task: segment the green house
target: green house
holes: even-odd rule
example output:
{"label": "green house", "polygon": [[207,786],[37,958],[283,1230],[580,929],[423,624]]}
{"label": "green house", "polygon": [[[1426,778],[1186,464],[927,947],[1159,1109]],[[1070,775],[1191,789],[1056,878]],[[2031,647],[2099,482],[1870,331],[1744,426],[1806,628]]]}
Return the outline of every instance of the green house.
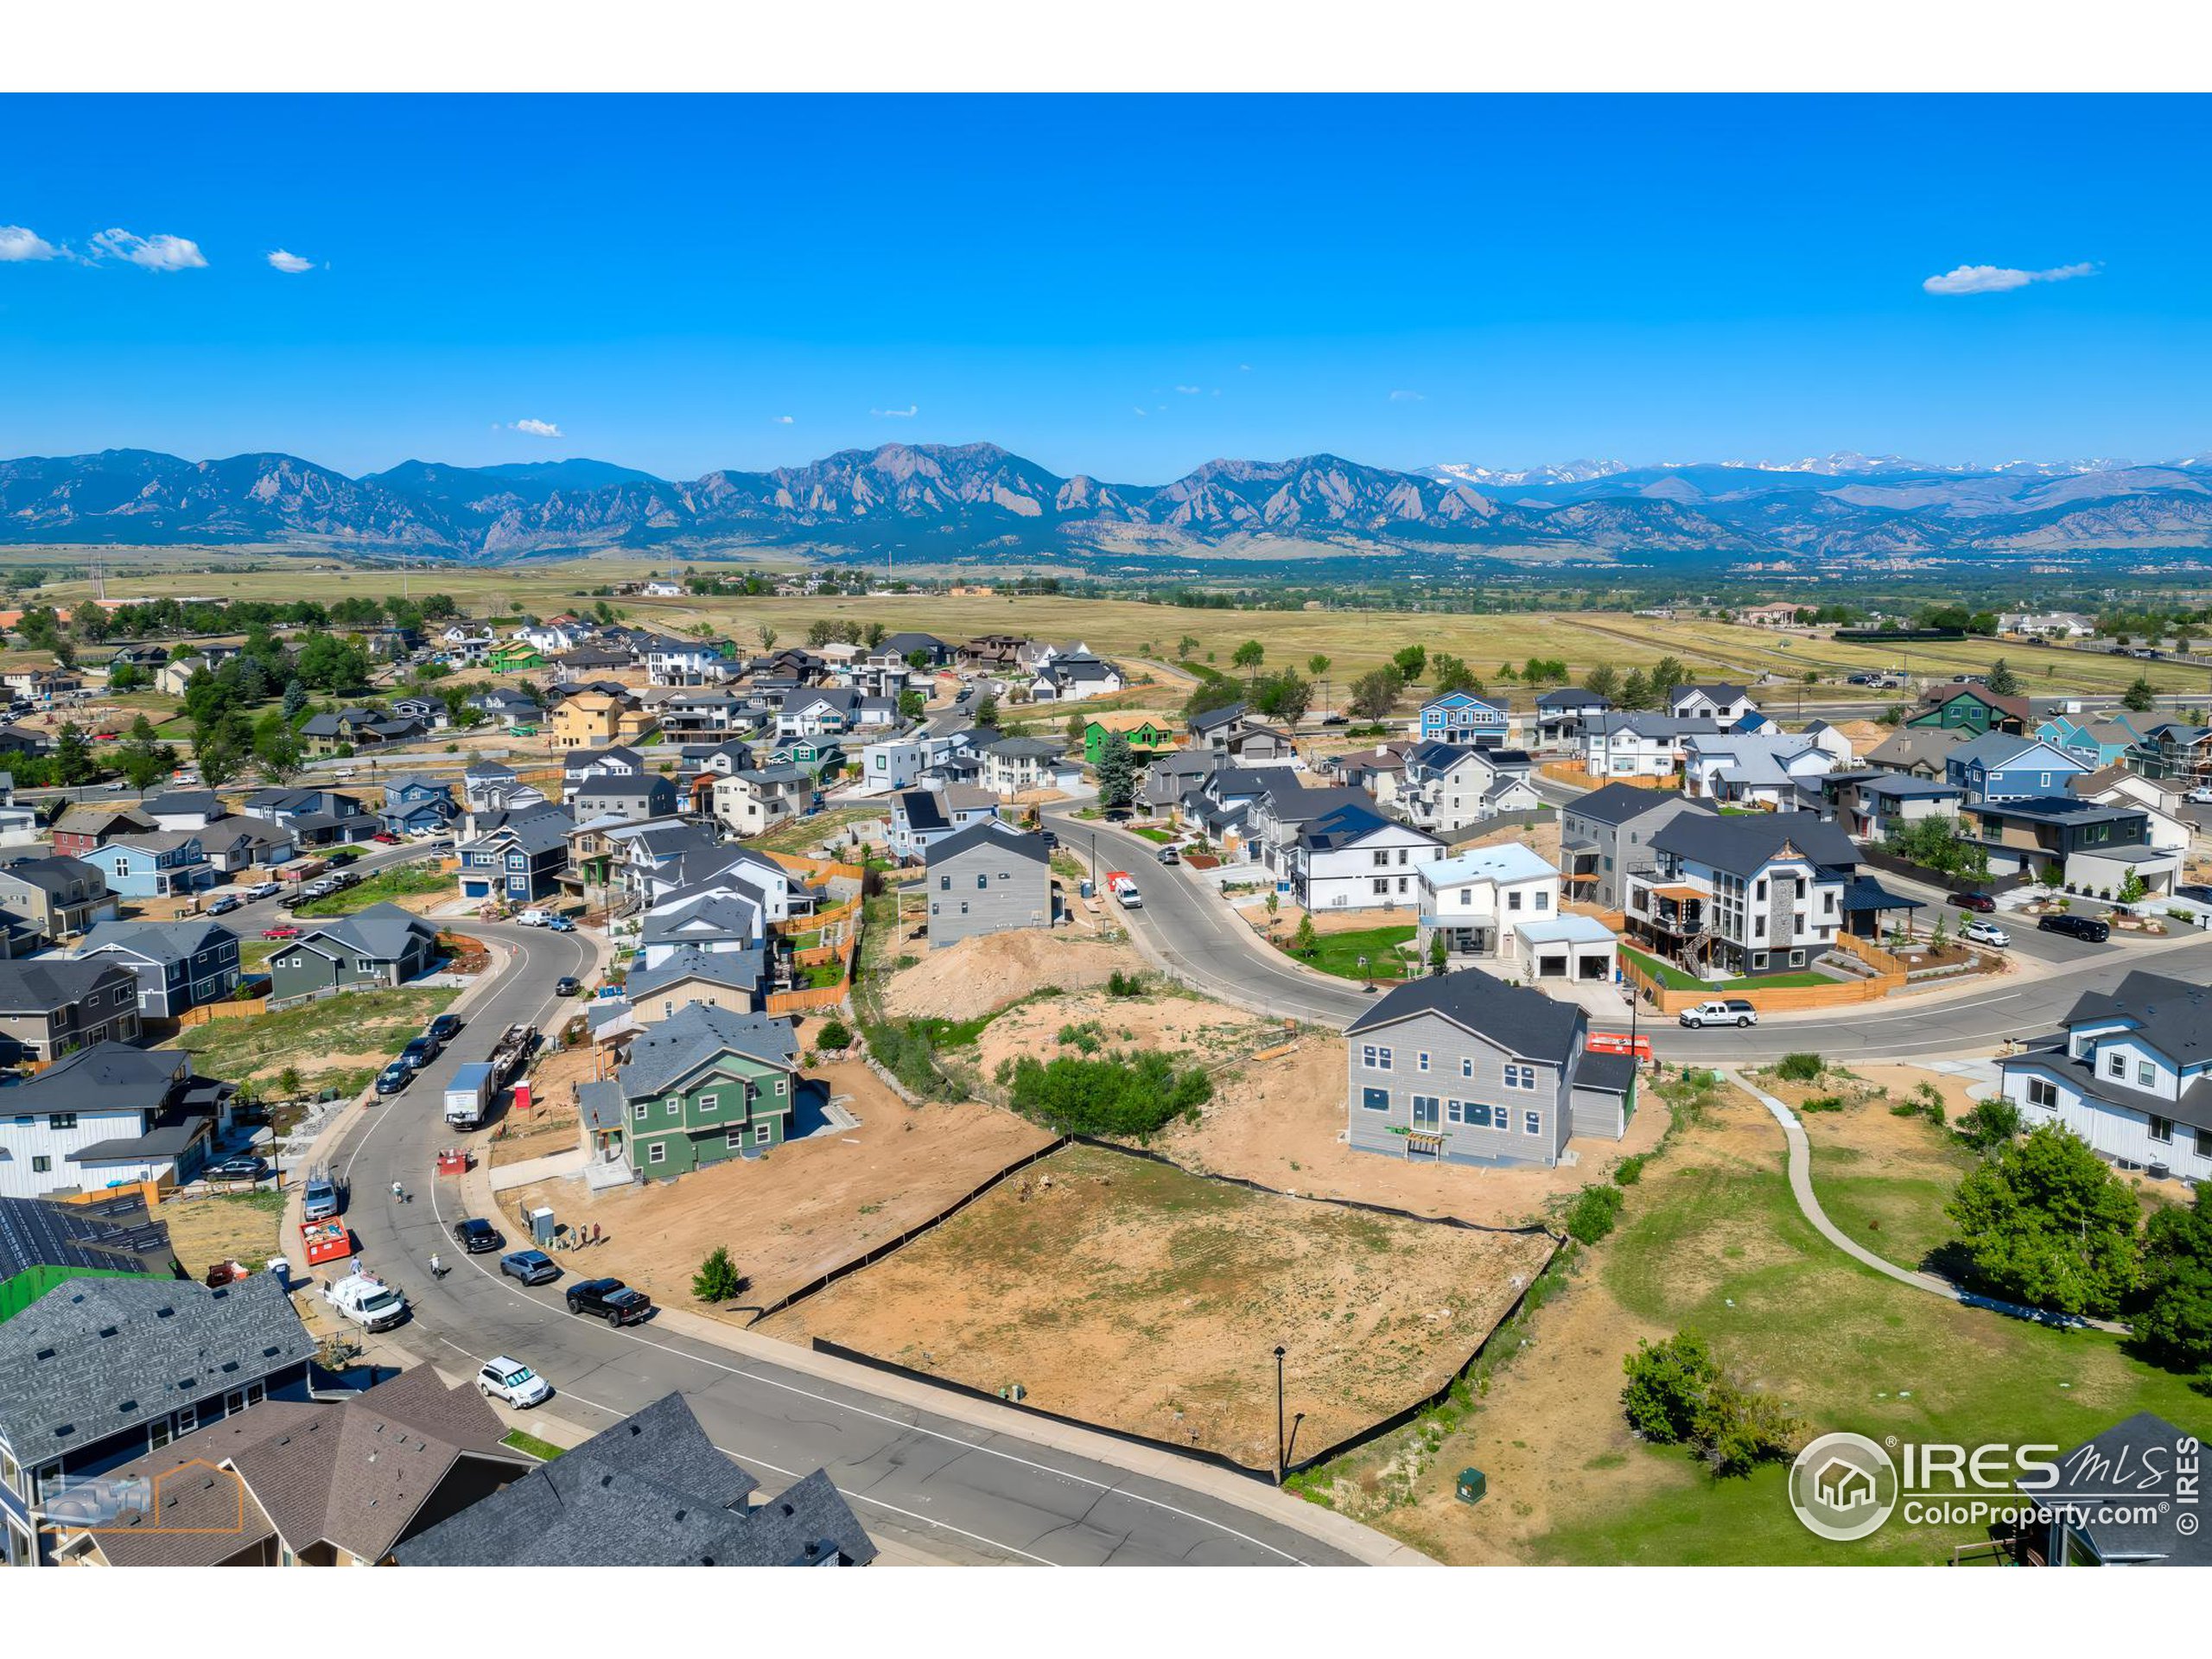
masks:
{"label": "green house", "polygon": [[542,667],[545,662],[543,654],[526,642],[517,639],[505,642],[493,648],[487,655],[488,666],[494,671],[504,673],[518,672]]}
{"label": "green house", "polygon": [[627,1154],[632,1166],[650,1179],[669,1179],[696,1169],[764,1153],[790,1139],[800,1078],[796,1064],[797,1038],[790,1020],[695,1002],[642,1031],[616,1079],[623,1098]]}
{"label": "green house", "polygon": [[1084,728],[1084,746],[1085,762],[1095,766],[1098,762],[1111,732],[1119,729],[1133,751],[1141,756],[1150,756],[1175,746],[1175,734],[1172,728],[1151,716],[1144,716],[1139,724],[1128,725],[1094,717]]}
{"label": "green house", "polygon": [[1962,731],[1979,736],[1993,730],[2018,736],[2025,732],[2030,709],[2026,698],[1993,694],[1982,686],[1966,684],[1929,692],[1904,723],[1915,728]]}

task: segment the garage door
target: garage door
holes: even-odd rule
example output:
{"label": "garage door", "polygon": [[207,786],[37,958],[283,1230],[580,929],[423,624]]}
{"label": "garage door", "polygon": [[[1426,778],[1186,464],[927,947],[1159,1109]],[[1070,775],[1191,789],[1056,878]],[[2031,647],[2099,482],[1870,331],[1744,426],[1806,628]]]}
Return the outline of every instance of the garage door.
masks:
{"label": "garage door", "polygon": [[1582,957],[1578,964],[1578,977],[1583,981],[1605,982],[1611,978],[1611,963],[1609,953],[1595,953]]}
{"label": "garage door", "polygon": [[1542,954],[1537,957],[1537,975],[1541,978],[1564,977],[1568,971],[1567,958],[1565,954]]}

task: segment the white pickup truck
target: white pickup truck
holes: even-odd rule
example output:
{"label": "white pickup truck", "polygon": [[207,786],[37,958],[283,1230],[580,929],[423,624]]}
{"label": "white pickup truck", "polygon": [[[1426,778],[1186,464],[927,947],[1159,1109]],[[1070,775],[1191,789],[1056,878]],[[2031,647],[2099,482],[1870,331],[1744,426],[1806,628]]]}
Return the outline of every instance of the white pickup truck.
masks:
{"label": "white pickup truck", "polygon": [[341,1314],[370,1331],[381,1331],[399,1324],[407,1315],[408,1306],[404,1296],[379,1278],[363,1271],[357,1271],[323,1287],[323,1300]]}

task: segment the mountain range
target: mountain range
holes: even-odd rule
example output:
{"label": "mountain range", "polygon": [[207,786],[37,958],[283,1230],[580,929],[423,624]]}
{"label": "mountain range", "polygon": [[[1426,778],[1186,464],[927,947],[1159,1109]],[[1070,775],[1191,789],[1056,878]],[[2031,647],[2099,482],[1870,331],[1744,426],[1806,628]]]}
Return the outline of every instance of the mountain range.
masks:
{"label": "mountain range", "polygon": [[992,444],[889,445],[763,472],[720,470],[683,482],[588,458],[469,468],[416,461],[356,478],[286,454],[253,454],[197,462],[143,449],[0,461],[0,543],[157,545],[249,543],[474,562],[648,547],[785,546],[834,552],[903,549],[906,562],[1167,556],[1288,558],[1396,551],[1526,563],[1651,562],[1709,555],[1732,562],[1888,565],[1930,559],[2012,560],[2088,550],[2147,553],[2212,547],[2212,454],[2146,466],[2110,460],[1964,466],[1844,454],[1791,462],[1628,464],[1593,460],[1509,471],[1455,462],[1408,473],[1320,454],[1277,461],[1217,459],[1164,486],[1115,484],[1083,474],[1065,477]]}

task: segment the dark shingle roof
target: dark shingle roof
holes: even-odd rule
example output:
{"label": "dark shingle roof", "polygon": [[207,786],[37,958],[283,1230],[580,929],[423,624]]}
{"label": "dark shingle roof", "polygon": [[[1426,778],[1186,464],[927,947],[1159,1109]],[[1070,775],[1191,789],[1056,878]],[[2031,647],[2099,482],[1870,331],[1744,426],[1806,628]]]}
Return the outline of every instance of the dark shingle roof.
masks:
{"label": "dark shingle roof", "polygon": [[0,1013],[29,1012],[46,1013],[79,1001],[105,976],[129,969],[105,958],[79,959],[46,957],[0,961]]}
{"label": "dark shingle roof", "polygon": [[632,969],[625,988],[632,1001],[639,1001],[664,987],[695,979],[750,993],[759,990],[766,973],[766,953],[758,948],[718,952],[688,945],[675,950],[657,967]]}
{"label": "dark shingle roof", "polygon": [[1436,1014],[1478,1034],[1516,1055],[1563,1064],[1577,1046],[1584,1020],[1577,1005],[1556,1001],[1533,988],[1510,986],[1478,969],[1469,969],[1405,982],[1394,988],[1346,1028],[1348,1038],[1421,1014]]}
{"label": "dark shingle roof", "polygon": [[709,1004],[690,1004],[658,1026],[649,1027],[635,1039],[619,1078],[625,1093],[632,1099],[655,1096],[723,1052],[734,1052],[787,1070],[794,1067],[798,1045],[791,1021],[753,1013],[737,1013]]}
{"label": "dark shingle roof", "polygon": [[1651,838],[1654,849],[1733,874],[1750,874],[1772,861],[1786,842],[1819,867],[1853,868],[1858,861],[1858,851],[1840,827],[1810,812],[1677,817]]}
{"label": "dark shingle roof", "polygon": [[0,1198],[0,1282],[38,1267],[70,1268],[131,1275],[154,1274],[167,1279],[170,1253],[166,1225],[149,1218],[141,1198],[102,1205],[76,1205],[31,1198]]}
{"label": "dark shingle roof", "polygon": [[981,847],[988,847],[1042,865],[1049,862],[1049,851],[1041,834],[1016,831],[1000,819],[980,820],[932,843],[926,852],[926,866],[933,868]]}

